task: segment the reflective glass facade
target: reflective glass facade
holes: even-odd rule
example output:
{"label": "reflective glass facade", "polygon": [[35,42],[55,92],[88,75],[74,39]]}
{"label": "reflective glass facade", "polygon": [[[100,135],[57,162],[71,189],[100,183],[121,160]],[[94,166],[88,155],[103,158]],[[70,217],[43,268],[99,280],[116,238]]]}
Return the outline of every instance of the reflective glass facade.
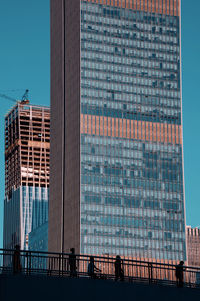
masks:
{"label": "reflective glass facade", "polygon": [[[133,1],[81,1],[81,110],[80,114],[81,150],[81,218],[80,222],[81,234],[80,251],[84,253],[105,254],[105,253],[162,259],[178,260],[186,258],[185,235],[185,220],[183,174],[183,155],[182,132],[181,101],[180,31],[179,1],[170,1],[170,5],[165,1]],[[151,3],[151,10],[146,4]]]}
{"label": "reflective glass facade", "polygon": [[16,244],[20,244],[21,248],[25,250],[29,248],[29,233],[44,223],[48,220],[48,201],[49,197],[48,192],[48,188],[43,187],[21,186],[12,192],[10,199],[6,198],[4,202],[4,248],[14,248]]}
{"label": "reflective glass facade", "polygon": [[41,193],[42,199],[36,198],[33,203],[32,216],[32,224],[31,231],[29,234],[29,249],[35,251],[42,251],[47,252],[48,250],[48,208],[49,192],[49,188],[46,192],[47,194],[46,196],[44,189]]}
{"label": "reflective glass facade", "polygon": [[48,222],[47,222],[43,224],[42,225],[37,227],[37,228],[30,232],[29,237],[29,249],[34,251],[38,251],[47,252],[48,250]]}

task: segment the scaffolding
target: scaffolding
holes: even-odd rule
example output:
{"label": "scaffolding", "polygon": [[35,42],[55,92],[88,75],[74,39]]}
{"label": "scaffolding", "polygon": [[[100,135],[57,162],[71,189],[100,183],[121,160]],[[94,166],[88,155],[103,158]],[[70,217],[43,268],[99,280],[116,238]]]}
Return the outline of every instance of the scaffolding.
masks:
{"label": "scaffolding", "polygon": [[21,185],[26,186],[45,187],[49,187],[50,140],[50,110],[48,107],[28,105],[24,105],[19,103],[5,116],[5,196],[9,198],[12,193],[12,189],[16,189]]}

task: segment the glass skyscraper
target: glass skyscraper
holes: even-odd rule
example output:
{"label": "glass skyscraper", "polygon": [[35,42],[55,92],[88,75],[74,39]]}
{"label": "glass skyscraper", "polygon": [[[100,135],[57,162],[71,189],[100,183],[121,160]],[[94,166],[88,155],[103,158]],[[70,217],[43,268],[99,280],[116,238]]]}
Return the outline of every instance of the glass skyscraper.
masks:
{"label": "glass skyscraper", "polygon": [[52,180],[50,190],[49,246],[51,251],[67,251],[74,246],[82,253],[120,255],[171,260],[186,259],[184,190],[181,98],[180,1],[176,0],[92,0],[77,1],[51,0],[51,68],[52,97],[51,101],[52,117],[52,137],[51,160]]}
{"label": "glass skyscraper", "polygon": [[5,249],[13,249],[18,243],[22,250],[29,250],[29,233],[34,229],[47,221],[48,217],[49,183],[49,159],[50,137],[50,111],[48,107],[35,106],[17,103],[10,111],[5,118],[5,188],[4,211],[4,228],[3,245]]}

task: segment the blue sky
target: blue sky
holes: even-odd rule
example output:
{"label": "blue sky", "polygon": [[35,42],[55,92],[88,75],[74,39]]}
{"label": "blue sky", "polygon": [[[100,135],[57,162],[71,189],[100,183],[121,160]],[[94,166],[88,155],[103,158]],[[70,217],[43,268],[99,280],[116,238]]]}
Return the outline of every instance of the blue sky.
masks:
{"label": "blue sky", "polygon": [[[49,0],[14,0],[6,1],[0,0],[0,93],[4,93],[14,98],[20,98],[26,89],[30,90],[30,99],[32,104],[50,105],[50,55],[49,8]],[[200,226],[200,198],[199,194],[200,178],[200,126],[199,122],[200,118],[200,75],[199,77],[200,63],[199,57],[200,49],[200,40],[199,36],[200,22],[199,14],[200,8],[200,0],[182,0],[182,59],[183,81],[183,114],[184,136],[184,156],[185,178],[186,200],[186,220],[188,225],[196,226]],[[13,104],[13,103],[7,100],[0,98],[0,193],[0,248],[2,247],[3,227],[3,210],[4,188],[4,117]]]}

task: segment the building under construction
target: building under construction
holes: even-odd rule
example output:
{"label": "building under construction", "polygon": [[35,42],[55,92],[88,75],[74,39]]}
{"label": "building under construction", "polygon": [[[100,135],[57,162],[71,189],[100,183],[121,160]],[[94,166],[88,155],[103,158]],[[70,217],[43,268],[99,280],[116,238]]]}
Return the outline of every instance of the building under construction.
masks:
{"label": "building under construction", "polygon": [[32,229],[33,224],[35,228],[46,222],[48,218],[49,181],[49,164],[50,142],[50,109],[47,107],[30,105],[17,103],[5,117],[5,189],[4,212],[4,248],[12,248],[18,243],[22,249],[29,249],[28,235]]}

